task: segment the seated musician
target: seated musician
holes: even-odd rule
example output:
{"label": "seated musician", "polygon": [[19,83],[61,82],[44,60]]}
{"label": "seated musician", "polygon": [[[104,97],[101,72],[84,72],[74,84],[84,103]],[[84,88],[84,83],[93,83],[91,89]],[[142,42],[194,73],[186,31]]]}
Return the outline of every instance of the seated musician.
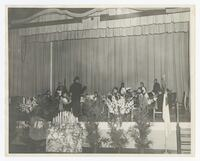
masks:
{"label": "seated musician", "polygon": [[134,99],[134,91],[129,87],[130,88],[126,88],[126,92],[125,96],[126,100],[128,98]]}
{"label": "seated musician", "polygon": [[92,98],[95,102],[97,100],[99,95],[97,91],[95,91],[93,97]]}
{"label": "seated musician", "polygon": [[68,96],[67,92],[64,92],[61,98],[63,105],[64,110],[69,111],[71,111],[71,108],[69,104],[71,103],[71,99],[69,95]]}
{"label": "seated musician", "polygon": [[140,86],[137,91],[139,95],[140,94],[145,95],[146,93],[146,89],[143,82],[140,82]]}
{"label": "seated musician", "polygon": [[126,94],[126,89],[124,83],[125,82],[122,82],[120,87],[119,89],[119,93],[122,97],[123,96]]}
{"label": "seated musician", "polygon": [[57,90],[56,88],[55,96],[57,97],[61,97],[62,95],[62,94],[64,87],[60,81],[58,84]]}
{"label": "seated musician", "polygon": [[118,92],[118,88],[116,87],[114,87],[112,91],[112,96],[114,96],[117,101],[120,97],[120,94]]}

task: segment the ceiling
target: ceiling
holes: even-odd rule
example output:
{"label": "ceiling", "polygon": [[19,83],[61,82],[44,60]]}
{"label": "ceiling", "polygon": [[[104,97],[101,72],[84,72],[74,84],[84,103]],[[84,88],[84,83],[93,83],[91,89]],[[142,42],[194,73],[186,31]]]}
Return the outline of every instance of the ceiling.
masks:
{"label": "ceiling", "polygon": [[[11,22],[13,20],[17,20],[26,18],[31,16],[43,10],[48,9],[46,8],[8,8],[8,21]],[[63,10],[67,10],[66,9],[72,12],[77,13],[83,13],[88,11],[94,8],[59,8],[59,9]]]}
{"label": "ceiling", "polygon": [[[47,9],[49,8],[8,8],[8,19],[10,23],[13,20],[17,20],[26,18],[31,16],[43,10]],[[95,8],[57,8],[63,10],[64,10],[68,9],[67,10],[72,12],[75,13],[83,13],[93,9]],[[149,10],[166,9],[164,8],[132,8],[133,10],[138,11],[145,11]]]}
{"label": "ceiling", "polygon": [[[27,18],[43,10],[48,9],[49,8],[8,8],[8,22],[10,25],[10,22],[18,20]],[[95,8],[56,8],[62,10],[67,10],[74,13],[80,13],[78,14],[84,13],[93,9]],[[178,8],[130,8],[136,11],[142,12],[150,10],[152,11],[152,10],[156,11],[154,10],[163,10],[165,11],[170,10],[170,12],[174,10],[177,11]]]}

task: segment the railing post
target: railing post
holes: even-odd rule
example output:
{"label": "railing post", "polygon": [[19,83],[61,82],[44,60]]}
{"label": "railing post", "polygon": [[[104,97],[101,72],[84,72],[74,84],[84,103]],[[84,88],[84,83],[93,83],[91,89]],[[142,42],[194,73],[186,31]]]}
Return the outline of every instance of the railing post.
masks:
{"label": "railing post", "polygon": [[50,42],[50,93],[52,96],[53,92],[53,42]]}
{"label": "railing post", "polygon": [[177,123],[176,128],[177,142],[177,154],[180,154],[181,152],[181,144],[180,131],[181,133],[180,129],[181,131],[179,124],[179,106],[177,100],[176,103],[177,101],[176,106],[176,115]]}

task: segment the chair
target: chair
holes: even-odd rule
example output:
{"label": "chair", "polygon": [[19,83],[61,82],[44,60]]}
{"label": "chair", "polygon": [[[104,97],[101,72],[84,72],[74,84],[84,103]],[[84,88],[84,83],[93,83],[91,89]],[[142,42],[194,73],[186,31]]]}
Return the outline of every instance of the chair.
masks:
{"label": "chair", "polygon": [[157,114],[161,114],[162,116],[162,111],[155,110],[157,109],[155,107],[153,110],[153,122],[155,122],[155,118]]}
{"label": "chair", "polygon": [[159,94],[161,95],[158,95],[158,100],[157,98],[156,104],[157,108],[153,108],[153,120],[155,123],[155,119],[157,114],[162,115],[162,110],[163,98],[163,94]]}
{"label": "chair", "polygon": [[169,107],[171,108],[175,107],[174,108],[176,107],[177,97],[177,93],[175,92],[170,93],[168,95],[168,99]]}

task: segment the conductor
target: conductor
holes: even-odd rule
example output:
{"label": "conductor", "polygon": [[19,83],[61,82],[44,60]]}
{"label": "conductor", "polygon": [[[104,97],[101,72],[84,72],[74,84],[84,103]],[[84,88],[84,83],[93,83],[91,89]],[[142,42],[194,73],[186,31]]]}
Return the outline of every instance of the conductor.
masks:
{"label": "conductor", "polygon": [[77,76],[76,76],[73,81],[73,83],[70,87],[70,92],[69,90],[72,100],[71,104],[72,106],[72,110],[75,117],[79,117],[81,114],[80,101],[81,95],[84,91],[86,88],[87,87],[82,87],[82,84],[80,82],[80,78]]}

